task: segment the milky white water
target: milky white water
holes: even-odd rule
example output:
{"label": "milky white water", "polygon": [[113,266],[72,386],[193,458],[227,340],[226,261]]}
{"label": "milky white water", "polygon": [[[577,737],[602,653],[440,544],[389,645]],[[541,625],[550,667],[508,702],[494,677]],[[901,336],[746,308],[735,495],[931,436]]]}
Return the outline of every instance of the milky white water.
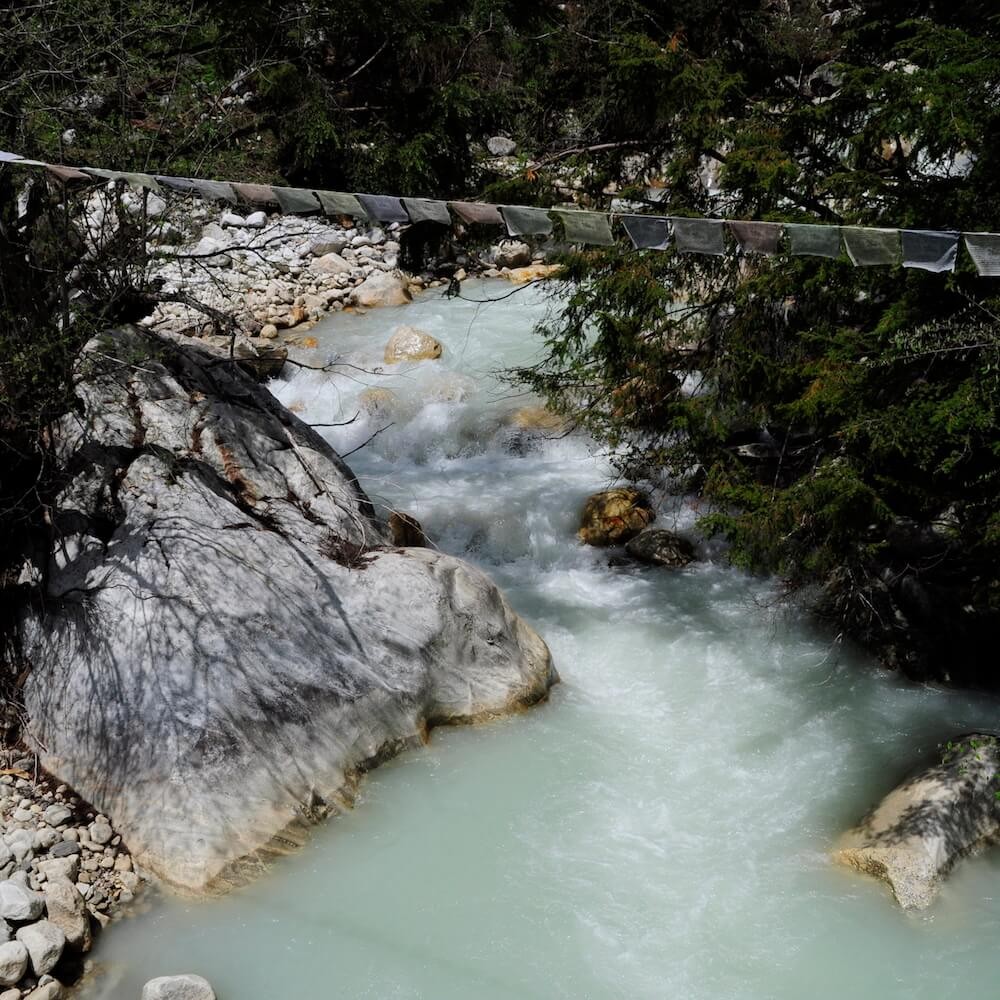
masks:
{"label": "milky white water", "polygon": [[[321,347],[300,357],[373,368],[397,323],[425,328],[445,345],[443,360],[389,368],[380,376],[349,368],[334,376],[296,372],[272,389],[311,423],[351,418],[364,386],[390,387],[400,401],[395,412],[324,432],[341,453],[349,451],[390,420],[396,424],[348,460],[376,501],[414,513],[440,547],[485,567],[549,642],[563,680],[549,702],[515,718],[480,727],[436,730],[429,746],[382,766],[365,780],[356,810],[318,828],[310,845],[259,881],[216,902],[157,900],[150,912],[117,925],[95,953],[106,972],[97,996],[138,999],[142,982],[155,975],[194,971],[211,979],[221,1000],[324,998],[395,1000],[833,998],[977,998],[995,995],[1000,971],[1000,852],[965,861],[929,912],[901,913],[879,882],[831,866],[826,855],[834,838],[942,741],[969,728],[996,727],[997,701],[907,685],[859,656],[833,650],[828,636],[768,611],[769,585],[732,571],[718,555],[682,571],[608,567],[609,553],[578,546],[573,535],[583,498],[607,483],[608,471],[584,439],[520,439],[501,418],[529,400],[511,398],[491,372],[537,355],[532,327],[548,306],[534,288],[487,307],[427,295],[405,309],[336,315],[315,331]],[[668,502],[660,523],[689,528],[695,515],[684,501]],[[466,295],[501,295],[509,285],[469,283]]]}

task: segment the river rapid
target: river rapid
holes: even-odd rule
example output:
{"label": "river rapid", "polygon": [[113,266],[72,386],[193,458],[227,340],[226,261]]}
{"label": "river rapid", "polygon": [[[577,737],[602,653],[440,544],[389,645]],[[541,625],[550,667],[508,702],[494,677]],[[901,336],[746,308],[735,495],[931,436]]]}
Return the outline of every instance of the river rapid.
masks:
{"label": "river rapid", "polygon": [[[795,615],[774,610],[774,585],[730,569],[719,551],[701,544],[701,560],[680,572],[609,564],[609,552],[579,546],[573,535],[585,496],[609,484],[610,470],[587,438],[526,434],[508,424],[510,413],[533,400],[517,397],[495,377],[498,368],[531,362],[541,348],[531,329],[552,305],[544,291],[531,287],[490,305],[427,294],[406,308],[334,315],[313,331],[320,347],[296,355],[308,363],[341,362],[329,375],[288,368],[271,390],[310,423],[350,420],[366,387],[389,388],[395,396],[379,412],[322,432],[343,455],[392,423],[348,460],[377,504],[416,515],[435,544],[484,568],[550,644],[562,679],[548,703],[509,719],[477,727],[435,730],[429,745],[380,767],[363,781],[356,809],[318,827],[310,843],[258,881],[217,901],[156,898],[148,911],[116,925],[94,953],[102,969],[90,996],[138,999],[143,981],[157,975],[196,972],[211,980],[220,999],[525,1000],[754,1000],[820,998],[937,999],[993,996],[1000,971],[1000,851],[962,862],[930,911],[902,913],[879,882],[831,865],[827,854],[836,836],[955,733],[996,726],[996,699],[906,684]],[[383,346],[400,323],[415,325],[443,342],[442,360],[384,367]],[[690,498],[664,497],[658,524],[688,531],[697,515]],[[511,291],[503,282],[466,282],[462,295],[483,300]]]}

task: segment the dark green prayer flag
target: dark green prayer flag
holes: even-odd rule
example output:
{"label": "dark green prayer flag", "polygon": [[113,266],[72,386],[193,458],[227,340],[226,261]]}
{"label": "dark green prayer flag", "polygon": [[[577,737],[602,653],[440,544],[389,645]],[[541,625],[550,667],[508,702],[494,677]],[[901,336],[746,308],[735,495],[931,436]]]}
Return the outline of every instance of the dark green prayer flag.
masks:
{"label": "dark green prayer flag", "polygon": [[551,235],[553,228],[553,224],[546,209],[521,206],[505,206],[500,207],[509,235],[513,236],[534,235]]}
{"label": "dark green prayer flag", "polygon": [[714,255],[722,255],[726,252],[724,239],[725,223],[721,220],[671,217],[676,246],[681,252]]}
{"label": "dark green prayer flag", "polygon": [[786,224],[785,228],[789,237],[792,255],[805,256],[818,256],[830,258],[838,258],[841,252],[841,240],[840,227],[803,224]]}
{"label": "dark green prayer flag", "polygon": [[609,223],[609,217],[603,213],[575,210],[554,210],[554,214],[561,220],[567,241],[574,244],[613,245],[614,240]]}
{"label": "dark green prayer flag", "polygon": [[449,227],[453,224],[445,202],[436,200],[415,198],[403,198],[402,202],[411,222],[433,222]]}
{"label": "dark green prayer flag", "polygon": [[317,198],[313,192],[307,189],[274,187],[273,190],[283,214],[307,214],[319,211],[321,206]]}

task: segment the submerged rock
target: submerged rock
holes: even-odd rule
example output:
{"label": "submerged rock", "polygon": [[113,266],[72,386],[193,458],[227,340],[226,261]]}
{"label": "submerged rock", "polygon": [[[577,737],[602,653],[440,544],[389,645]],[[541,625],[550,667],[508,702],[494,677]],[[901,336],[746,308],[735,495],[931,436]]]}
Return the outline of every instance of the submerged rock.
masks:
{"label": "submerged rock", "polygon": [[533,405],[519,408],[509,416],[509,423],[516,428],[523,430],[535,430],[553,432],[565,432],[568,428],[567,419],[542,405]]}
{"label": "submerged rock", "polygon": [[639,491],[628,488],[617,488],[592,495],[586,502],[577,536],[583,542],[590,545],[603,546],[622,544],[638,534],[656,518],[648,497]]}
{"label": "submerged rock", "polygon": [[198,975],[184,975],[161,977],[148,981],[143,988],[141,1000],[216,1000],[216,994],[208,981]]}
{"label": "submerged rock", "polygon": [[443,351],[442,344],[425,332],[410,326],[403,325],[397,328],[384,349],[384,361],[388,364],[394,364],[406,361],[431,360],[440,358]]}
{"label": "submerged rock", "polygon": [[628,541],[625,547],[628,554],[639,561],[655,565],[680,568],[695,560],[695,551],[693,545],[686,539],[668,530],[659,528],[650,528],[643,531]]}
{"label": "submerged rock", "polygon": [[993,736],[972,734],[947,745],[942,763],[914,776],[893,791],[853,829],[843,835],[834,852],[834,860],[886,881],[901,907],[919,909],[931,904],[945,876],[960,858],[997,839],[1000,828],[1000,780],[1000,740]]}
{"label": "submerged rock", "polygon": [[[323,439],[233,365],[219,364],[197,344],[178,344],[124,329],[94,341],[82,360],[77,409],[54,429],[57,457],[74,475],[53,505],[53,525],[63,542],[50,564],[44,599],[24,614],[24,653],[34,666],[23,692],[33,731],[46,749],[41,763],[104,814],[113,817],[137,864],[172,884],[195,892],[224,886],[258,871],[262,860],[300,844],[307,824],[349,800],[362,770],[425,738],[429,726],[512,711],[542,699],[557,678],[546,645],[483,573],[458,559],[425,548],[396,549],[350,470]],[[11,907],[31,920],[31,896],[7,889]],[[128,366],[106,362],[107,356],[129,358]]]}

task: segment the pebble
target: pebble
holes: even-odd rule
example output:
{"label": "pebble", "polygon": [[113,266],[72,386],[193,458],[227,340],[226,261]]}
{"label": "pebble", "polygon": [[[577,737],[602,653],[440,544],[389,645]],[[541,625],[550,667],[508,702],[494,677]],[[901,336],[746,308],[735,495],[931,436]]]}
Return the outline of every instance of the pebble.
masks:
{"label": "pebble", "polygon": [[0,986],[11,986],[20,981],[27,971],[29,958],[27,950],[22,942],[16,941],[11,941],[0,944]]}

